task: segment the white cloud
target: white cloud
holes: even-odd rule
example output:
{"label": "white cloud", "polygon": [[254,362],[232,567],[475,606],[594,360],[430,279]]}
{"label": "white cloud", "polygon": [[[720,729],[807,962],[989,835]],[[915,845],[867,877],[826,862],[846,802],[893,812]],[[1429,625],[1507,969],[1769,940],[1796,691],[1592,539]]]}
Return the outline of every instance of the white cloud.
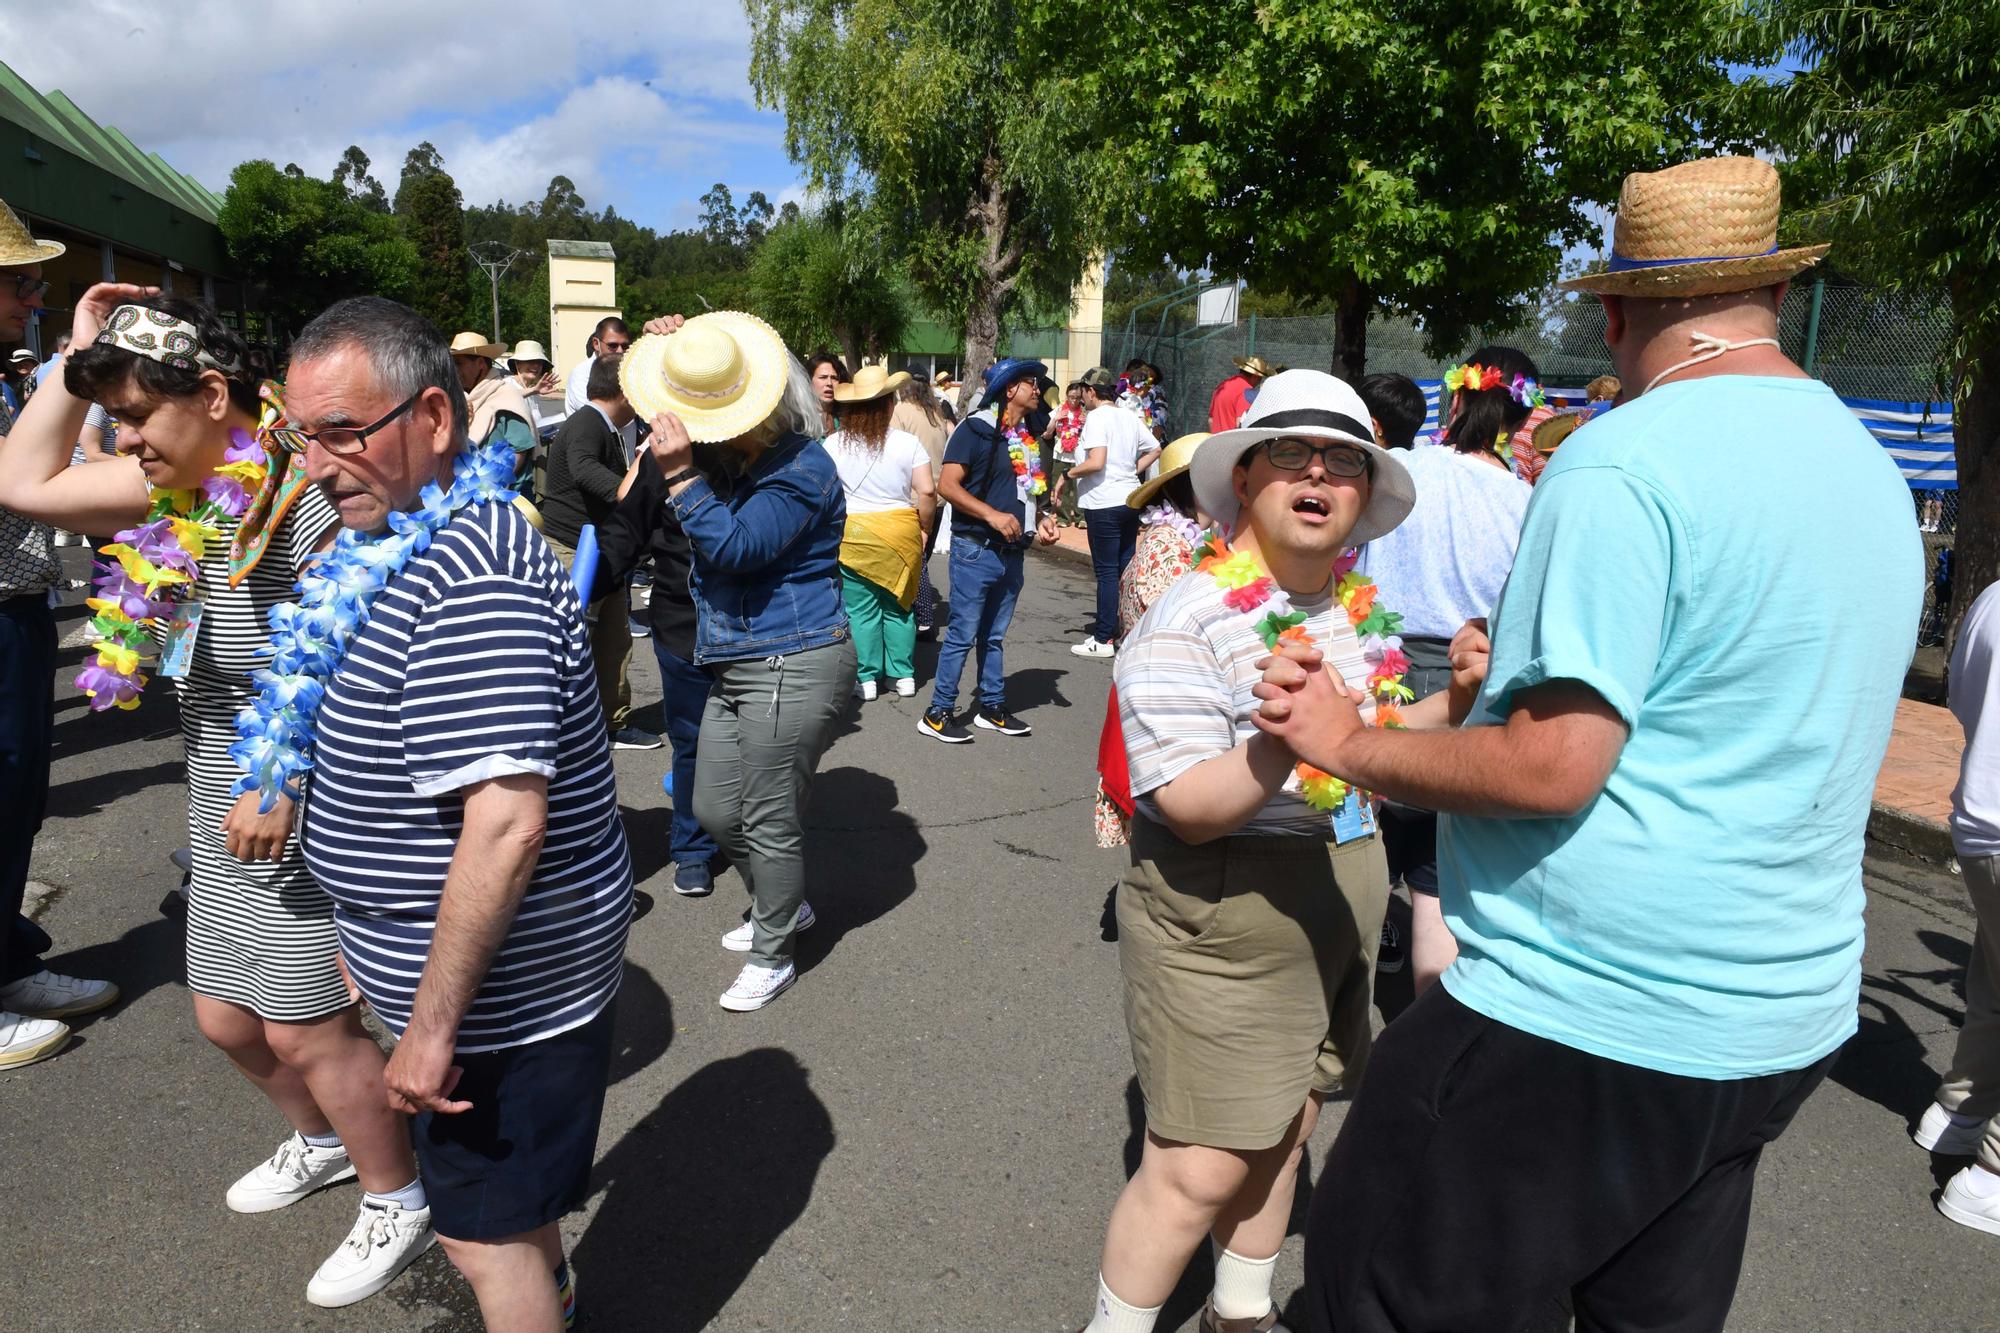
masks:
{"label": "white cloud", "polygon": [[[359,144],[374,160],[374,173],[393,191],[404,152],[422,138],[435,143],[469,202],[539,199],[552,174],[568,175],[592,207],[644,196],[633,174],[707,173],[770,189],[787,181],[778,118],[754,111],[747,76],[749,35],[741,8],[727,0],[683,0],[617,9],[505,9],[384,0],[325,3],[189,0],[171,9],[148,0],[80,0],[34,7],[33,21],[7,25],[32,41],[10,43],[4,58],[29,83],[45,92],[62,89],[86,111],[218,190],[236,163],[259,156],[326,174],[347,144]],[[752,160],[770,180],[751,180],[731,169]],[[34,0],[0,0],[2,10]]]}

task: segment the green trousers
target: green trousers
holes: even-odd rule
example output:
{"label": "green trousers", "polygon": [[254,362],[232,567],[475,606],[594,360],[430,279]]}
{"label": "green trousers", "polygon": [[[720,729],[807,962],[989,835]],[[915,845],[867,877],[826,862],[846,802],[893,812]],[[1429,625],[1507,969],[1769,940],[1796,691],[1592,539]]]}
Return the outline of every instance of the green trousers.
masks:
{"label": "green trousers", "polygon": [[890,592],[842,567],[843,597],[857,660],[856,677],[858,681],[913,679],[916,624],[912,611],[903,608]]}

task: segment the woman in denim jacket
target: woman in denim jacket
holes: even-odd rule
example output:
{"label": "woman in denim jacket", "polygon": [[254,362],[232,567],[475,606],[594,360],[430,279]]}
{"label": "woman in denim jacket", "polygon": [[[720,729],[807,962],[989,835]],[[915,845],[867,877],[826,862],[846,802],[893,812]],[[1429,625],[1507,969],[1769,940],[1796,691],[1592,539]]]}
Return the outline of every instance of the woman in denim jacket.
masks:
{"label": "woman in denim jacket", "polygon": [[[622,377],[629,399],[652,420],[649,449],[667,479],[668,506],[689,540],[697,618],[696,661],[715,675],[697,742],[694,814],[738,868],[752,894],[747,921],[722,937],[724,947],[750,956],[719,1002],[736,1012],[760,1009],[794,982],[793,936],[815,919],[804,897],[802,818],[814,769],[833,737],[854,685],[857,664],[839,589],[838,555],[845,519],[844,493],[834,463],[817,441],[820,407],[803,369],[763,321],[731,311],[684,320],[679,316],[649,322],[645,337],[626,354]],[[725,445],[743,464],[726,499],[692,465],[695,440]]]}

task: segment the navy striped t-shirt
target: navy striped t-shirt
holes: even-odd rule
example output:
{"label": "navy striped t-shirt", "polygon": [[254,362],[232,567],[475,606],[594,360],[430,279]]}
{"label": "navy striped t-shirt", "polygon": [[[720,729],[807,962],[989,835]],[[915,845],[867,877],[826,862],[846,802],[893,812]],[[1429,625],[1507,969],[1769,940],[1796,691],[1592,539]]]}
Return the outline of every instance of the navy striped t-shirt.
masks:
{"label": "navy striped t-shirt", "polygon": [[334,902],[342,950],[355,983],[387,1026],[400,1036],[407,1024],[463,821],[462,789],[507,774],[537,773],[549,779],[547,836],[518,913],[458,1031],[456,1051],[469,1054],[526,1044],[579,1026],[598,1014],[617,991],[632,906],[632,875],[583,617],[568,573],[521,513],[509,505],[483,504],[464,508],[381,592],[328,688],[318,716],[316,767],[309,789],[303,842],[308,863]]}

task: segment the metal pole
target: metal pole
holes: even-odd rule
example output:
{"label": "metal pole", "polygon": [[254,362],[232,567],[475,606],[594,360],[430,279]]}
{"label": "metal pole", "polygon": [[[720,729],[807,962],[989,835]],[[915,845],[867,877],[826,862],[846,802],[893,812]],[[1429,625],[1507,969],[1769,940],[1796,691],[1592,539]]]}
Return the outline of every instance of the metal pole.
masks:
{"label": "metal pole", "polygon": [[496,269],[488,271],[491,281],[491,293],[493,338],[496,344],[501,341],[500,316],[498,305],[498,289],[499,273]]}
{"label": "metal pole", "polygon": [[1252,311],[1248,321],[1248,328],[1246,357],[1256,355],[1256,336],[1258,315]]}
{"label": "metal pole", "polygon": [[477,264],[489,274],[492,291],[493,337],[496,343],[501,341],[500,324],[498,305],[498,280],[526,251],[508,248],[501,242],[486,242],[481,245],[489,252],[483,255],[479,246],[469,247],[469,252]]}
{"label": "metal pole", "polygon": [[1802,364],[1802,369],[1810,376],[1814,371],[1825,283],[1823,277],[1816,277],[1812,289]]}

